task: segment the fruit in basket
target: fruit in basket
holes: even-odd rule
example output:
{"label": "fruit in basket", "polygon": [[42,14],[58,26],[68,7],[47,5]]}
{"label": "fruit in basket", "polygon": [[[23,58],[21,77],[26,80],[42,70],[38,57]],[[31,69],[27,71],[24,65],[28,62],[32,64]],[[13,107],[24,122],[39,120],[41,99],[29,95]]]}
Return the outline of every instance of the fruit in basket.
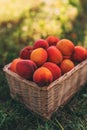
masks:
{"label": "fruit in basket", "polygon": [[75,46],[74,52],[73,52],[72,56],[72,60],[76,62],[80,62],[86,59],[87,59],[87,51],[84,47],[80,46]]}
{"label": "fruit in basket", "polygon": [[43,68],[44,67],[48,68],[51,72],[53,76],[53,81],[60,77],[61,75],[61,70],[58,65],[54,64],[56,63],[49,62],[47,62],[43,64]]}
{"label": "fruit in basket", "polygon": [[53,81],[59,78],[63,74],[67,73],[68,72],[75,67],[75,65],[84,60],[87,59],[87,51],[84,47],[80,46],[74,46],[73,42],[67,39],[60,39],[54,36],[48,36],[46,40],[42,39],[37,40],[34,44],[33,46],[27,46],[22,49],[19,54],[20,58],[17,58],[13,60],[9,68],[12,71],[18,74],[22,77],[26,79],[32,80],[33,81],[37,83],[38,85],[43,86],[48,85]]}
{"label": "fruit in basket", "polygon": [[57,44],[56,46],[61,52],[64,56],[71,56],[74,50],[74,46],[73,42],[67,39],[61,39]]}
{"label": "fruit in basket", "polygon": [[68,72],[75,67],[74,63],[69,59],[65,59],[61,62],[60,67],[63,75],[64,74],[67,72]]}
{"label": "fruit in basket", "polygon": [[30,55],[33,49],[33,47],[31,46],[27,46],[25,47],[21,50],[19,54],[20,58],[25,59],[30,59]]}
{"label": "fruit in basket", "polygon": [[33,74],[37,67],[36,68],[35,63],[32,62],[34,61],[28,60],[22,60],[18,62],[16,66],[16,70],[18,74],[19,75],[24,78],[27,79],[32,80]]}
{"label": "fruit in basket", "polygon": [[38,39],[40,40],[35,41],[34,46],[33,45],[34,49],[38,48],[42,48],[46,49],[50,46],[49,45],[47,41],[43,39]]}
{"label": "fruit in basket", "polygon": [[61,50],[59,50],[54,46],[50,46],[47,50],[48,57],[48,61],[51,62],[56,63],[54,64],[58,64],[62,62],[61,61],[63,60],[63,57],[60,51]]}
{"label": "fruit in basket", "polygon": [[9,69],[14,72],[17,73],[16,68],[16,64],[23,59],[19,58],[17,58],[13,60],[10,65]]}
{"label": "fruit in basket", "polygon": [[46,39],[49,44],[49,46],[53,46],[52,45],[56,46],[57,42],[59,42],[60,39],[58,37],[54,36],[48,36],[47,39]]}
{"label": "fruit in basket", "polygon": [[50,84],[53,80],[53,77],[51,71],[45,67],[40,67],[34,72],[33,77],[33,81],[42,87],[42,86],[49,85],[49,82]]}
{"label": "fruit in basket", "polygon": [[30,59],[35,62],[37,66],[41,66],[43,64],[47,61],[47,51],[45,49],[41,48],[36,48],[38,49],[33,50],[30,56]]}

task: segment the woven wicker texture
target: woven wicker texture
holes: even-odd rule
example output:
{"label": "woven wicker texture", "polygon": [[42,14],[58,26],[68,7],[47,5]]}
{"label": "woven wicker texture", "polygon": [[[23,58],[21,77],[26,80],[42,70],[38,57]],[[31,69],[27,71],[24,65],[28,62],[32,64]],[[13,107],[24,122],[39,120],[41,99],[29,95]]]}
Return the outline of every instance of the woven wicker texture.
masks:
{"label": "woven wicker texture", "polygon": [[16,99],[25,104],[27,107],[28,108],[34,112],[38,113],[40,115],[45,118],[49,119],[53,113],[54,112],[61,106],[65,104],[69,100],[70,100],[73,95],[81,88],[82,88],[87,81],[87,60],[86,60],[82,62],[75,67],[69,72],[65,74],[58,79],[53,82],[48,86],[40,87],[38,85],[31,81],[26,80],[20,77],[20,76],[13,72],[8,69],[10,64],[6,65],[3,69],[6,75],[10,90],[11,97]]}

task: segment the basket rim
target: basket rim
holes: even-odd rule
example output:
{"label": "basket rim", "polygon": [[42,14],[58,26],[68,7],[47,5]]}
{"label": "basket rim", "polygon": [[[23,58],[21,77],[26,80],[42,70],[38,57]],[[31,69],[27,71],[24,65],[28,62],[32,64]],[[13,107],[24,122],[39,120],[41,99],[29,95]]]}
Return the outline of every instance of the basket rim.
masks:
{"label": "basket rim", "polygon": [[30,86],[35,88],[41,91],[42,90],[43,90],[47,91],[53,87],[57,84],[61,85],[59,84],[61,84],[61,80],[63,84],[63,81],[70,78],[70,76],[74,74],[74,72],[78,71],[78,70],[84,66],[85,66],[86,63],[87,65],[87,59],[83,61],[77,65],[71,70],[63,75],[59,78],[52,82],[47,86],[40,87],[39,85],[34,82],[23,78],[16,73],[11,71],[9,68],[9,67],[11,63],[8,64],[3,67],[3,71],[7,73],[12,76],[14,76],[14,77],[19,79],[20,80],[21,80],[26,83],[30,85]]}

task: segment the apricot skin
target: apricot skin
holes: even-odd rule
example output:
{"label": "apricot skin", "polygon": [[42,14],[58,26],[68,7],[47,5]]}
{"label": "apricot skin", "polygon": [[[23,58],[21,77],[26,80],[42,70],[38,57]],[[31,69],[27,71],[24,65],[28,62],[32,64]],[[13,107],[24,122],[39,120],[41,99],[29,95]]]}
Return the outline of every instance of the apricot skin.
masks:
{"label": "apricot skin", "polygon": [[56,46],[61,52],[64,56],[71,56],[74,50],[74,46],[75,47],[72,41],[71,41],[67,39],[61,39],[56,45]]}
{"label": "apricot skin", "polygon": [[43,39],[41,39],[37,40],[34,44],[33,48],[35,49],[38,48],[42,48],[46,49],[50,46],[49,45],[47,41]]}
{"label": "apricot skin", "polygon": [[14,72],[17,73],[16,68],[17,63],[21,60],[23,59],[19,58],[15,58],[11,63],[9,69]]}
{"label": "apricot skin", "polygon": [[39,85],[41,87],[49,85],[53,80],[53,77],[51,71],[45,67],[41,67],[39,68],[34,72],[33,77],[33,81]]}
{"label": "apricot skin", "polygon": [[59,42],[60,39],[58,37],[54,36],[48,36],[47,39],[46,39],[49,44],[49,46],[53,46],[52,45],[56,46],[57,42]]}
{"label": "apricot skin", "polygon": [[35,62],[37,66],[41,66],[43,64],[47,61],[47,51],[45,49],[41,48],[36,48],[38,49],[33,50],[30,56],[30,59]]}
{"label": "apricot skin", "polygon": [[26,79],[32,80],[33,74],[36,69],[35,68],[34,64],[29,60],[21,60],[23,61],[19,61],[16,66],[17,74]]}
{"label": "apricot skin", "polygon": [[56,64],[60,64],[63,59],[62,53],[59,51],[61,50],[59,50],[54,46],[50,46],[47,50],[48,57],[48,61],[51,62],[55,63]]}
{"label": "apricot skin", "polygon": [[27,46],[25,47],[20,51],[19,56],[20,58],[25,59],[30,59],[30,55],[33,50],[33,47],[31,46]]}
{"label": "apricot skin", "polygon": [[87,51],[84,47],[80,46],[75,46],[74,52],[73,52],[72,56],[72,60],[75,62],[81,62],[86,59],[87,59]]}
{"label": "apricot skin", "polygon": [[71,60],[67,59],[66,59],[62,61],[60,65],[61,70],[62,74],[64,74],[68,72],[72,69],[73,69],[75,65],[74,64]]}

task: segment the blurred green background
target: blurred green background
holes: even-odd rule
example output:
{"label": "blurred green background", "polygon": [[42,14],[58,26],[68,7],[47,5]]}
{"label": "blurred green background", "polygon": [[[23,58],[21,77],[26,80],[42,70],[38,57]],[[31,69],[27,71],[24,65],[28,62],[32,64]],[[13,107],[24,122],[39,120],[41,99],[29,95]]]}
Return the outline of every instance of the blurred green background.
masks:
{"label": "blurred green background", "polygon": [[7,82],[4,74],[2,70],[5,64],[9,63],[10,62],[15,58],[19,56],[19,53],[20,49],[27,45],[33,45],[34,41],[40,38],[44,38],[44,40],[47,36],[52,35],[56,36],[60,38],[67,38],[73,41],[75,45],[81,45],[87,48],[87,1],[85,0],[51,0],[37,0],[39,1],[33,0],[0,0],[0,130],[87,130],[87,85],[78,93],[73,98],[65,107],[61,109],[53,116],[52,120],[48,121],[44,121],[39,117],[30,112],[21,104],[11,99],[9,90]]}
{"label": "blurred green background", "polygon": [[34,0],[33,1],[27,0],[26,1],[22,0],[21,1],[15,0],[1,0],[0,3],[0,58],[0,64],[8,63],[9,62],[14,58],[18,56],[18,51],[26,45],[31,44],[33,44],[34,41],[40,38],[45,38],[49,35],[54,35],[59,37],[60,38],[67,38],[71,39],[74,43],[76,46],[76,44],[80,44],[85,46],[86,42],[86,31],[85,27],[86,21],[86,16],[81,5],[79,0],[74,0],[76,1],[70,0],[60,0],[62,1],[55,0],[55,2],[52,0],[38,0],[38,2]]}

